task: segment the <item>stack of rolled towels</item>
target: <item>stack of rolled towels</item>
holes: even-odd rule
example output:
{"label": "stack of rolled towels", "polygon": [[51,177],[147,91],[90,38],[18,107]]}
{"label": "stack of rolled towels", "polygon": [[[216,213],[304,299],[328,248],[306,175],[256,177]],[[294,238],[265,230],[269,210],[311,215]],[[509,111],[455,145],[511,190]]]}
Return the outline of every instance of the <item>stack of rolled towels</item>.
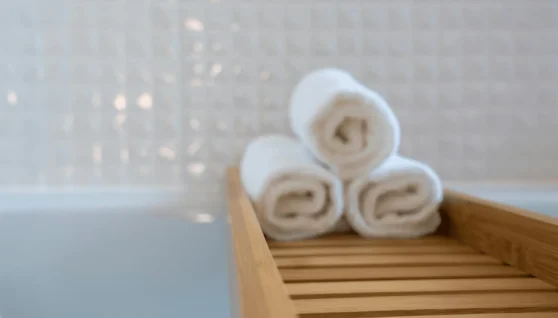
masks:
{"label": "stack of rolled towels", "polygon": [[439,176],[427,165],[399,155],[400,129],[398,120],[382,96],[363,85],[348,73],[337,69],[319,69],[305,76],[295,88],[290,99],[289,116],[292,129],[299,140],[278,134],[258,137],[247,146],[240,166],[241,180],[244,188],[252,201],[260,224],[267,237],[277,240],[302,240],[334,232],[353,230],[364,238],[411,238],[426,235],[435,231],[441,221],[438,209],[443,193]]}

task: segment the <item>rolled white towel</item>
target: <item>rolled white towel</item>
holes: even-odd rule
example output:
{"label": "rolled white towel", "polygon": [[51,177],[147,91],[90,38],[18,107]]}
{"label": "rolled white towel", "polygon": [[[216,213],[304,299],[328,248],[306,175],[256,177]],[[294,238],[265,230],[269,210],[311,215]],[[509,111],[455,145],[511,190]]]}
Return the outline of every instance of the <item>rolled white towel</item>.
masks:
{"label": "rolled white towel", "polygon": [[331,167],[334,172],[343,180],[349,180],[380,165],[389,157],[398,150],[400,138],[400,127],[397,119],[385,100],[377,93],[365,87],[345,71],[330,68],[315,71],[304,77],[295,88],[291,97],[289,115],[292,128],[295,133],[317,158]]}
{"label": "rolled white towel", "polygon": [[343,189],[341,181],[332,173],[314,161],[310,153],[297,141],[288,137],[277,135],[259,137],[248,145],[241,163],[240,172],[243,186],[253,202],[257,216],[263,231],[270,238],[277,240],[293,240],[310,238],[329,232],[337,223],[343,213]]}
{"label": "rolled white towel", "polygon": [[366,237],[378,237],[411,238],[425,235],[434,232],[440,224],[441,220],[438,209],[443,197],[443,190],[440,179],[434,171],[425,164],[406,158],[394,156],[381,166],[366,176],[355,179],[346,190],[346,217],[352,228],[360,235]]}

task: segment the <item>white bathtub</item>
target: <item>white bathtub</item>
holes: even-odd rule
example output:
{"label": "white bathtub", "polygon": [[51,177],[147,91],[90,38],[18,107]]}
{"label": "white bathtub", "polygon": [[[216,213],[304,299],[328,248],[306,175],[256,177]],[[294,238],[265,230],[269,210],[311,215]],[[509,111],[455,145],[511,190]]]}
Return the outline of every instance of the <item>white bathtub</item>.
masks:
{"label": "white bathtub", "polygon": [[[230,260],[230,237],[225,208],[218,207],[202,211],[188,208],[180,191],[142,191],[99,191],[27,193],[17,192],[0,194],[0,317],[77,318],[119,317],[126,318],[182,318],[187,317],[224,318],[237,316],[231,313],[238,303],[230,298],[229,289],[234,281],[228,273]],[[558,188],[530,189],[456,186],[457,190],[558,217]]]}
{"label": "white bathtub", "polygon": [[528,210],[534,212],[551,216],[558,217],[558,185],[536,186],[521,186],[517,185],[503,186],[481,186],[459,185],[455,185],[450,188],[487,199]]}
{"label": "white bathtub", "polygon": [[70,193],[58,192],[29,194],[17,193],[2,197],[0,203],[0,318],[97,318],[101,317],[140,318],[231,317],[231,306],[229,298],[228,245],[230,235],[223,211],[204,212],[187,208],[175,194],[148,192],[139,193]]}

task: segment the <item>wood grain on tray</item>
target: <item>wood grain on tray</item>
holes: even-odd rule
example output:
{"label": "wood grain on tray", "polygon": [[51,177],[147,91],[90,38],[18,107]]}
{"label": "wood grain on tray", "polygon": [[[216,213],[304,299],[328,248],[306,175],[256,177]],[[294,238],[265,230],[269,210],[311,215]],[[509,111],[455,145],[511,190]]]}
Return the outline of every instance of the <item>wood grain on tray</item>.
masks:
{"label": "wood grain on tray", "polygon": [[387,239],[366,240],[353,234],[331,235],[305,241],[289,242],[266,242],[251,205],[240,185],[237,168],[229,170],[229,207],[232,224],[243,316],[247,318],[291,317],[354,317],[489,318],[558,318],[558,224],[556,220],[448,191],[441,211],[446,221],[441,234],[411,240]]}

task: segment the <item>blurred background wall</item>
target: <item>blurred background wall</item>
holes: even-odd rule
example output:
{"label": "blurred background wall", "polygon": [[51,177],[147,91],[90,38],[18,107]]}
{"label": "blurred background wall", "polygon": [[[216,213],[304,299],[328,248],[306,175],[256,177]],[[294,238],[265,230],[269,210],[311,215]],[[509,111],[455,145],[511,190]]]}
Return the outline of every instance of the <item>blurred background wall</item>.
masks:
{"label": "blurred background wall", "polygon": [[89,186],[184,186],[195,203],[220,200],[225,167],[238,161],[246,143],[256,135],[277,132],[288,133],[287,108],[290,92],[302,74],[319,67],[335,66],[347,69],[364,83],[384,95],[400,119],[403,133],[402,153],[430,163],[446,181],[473,182],[551,182],[558,179],[558,1],[548,0],[344,0],[282,0],[278,1],[246,0],[19,0],[0,3],[0,183],[2,187],[20,186],[38,188]]}

